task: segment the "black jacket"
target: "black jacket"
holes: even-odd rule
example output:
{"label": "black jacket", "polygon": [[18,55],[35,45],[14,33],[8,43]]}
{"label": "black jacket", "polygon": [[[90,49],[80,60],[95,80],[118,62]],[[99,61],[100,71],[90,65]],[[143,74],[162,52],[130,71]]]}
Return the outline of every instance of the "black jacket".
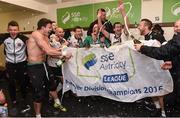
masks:
{"label": "black jacket", "polygon": [[26,42],[28,39],[29,38],[21,34],[18,34],[16,38],[15,36],[14,40],[10,35],[9,33],[5,34],[0,34],[0,45],[3,44],[5,45],[4,49],[6,50],[4,52],[6,56],[6,61],[12,63],[17,63],[21,62],[26,61],[27,57]]}
{"label": "black jacket", "polygon": [[145,40],[150,40],[150,39],[154,40],[155,39],[161,43],[161,44],[166,41],[163,35],[158,33],[154,31],[150,32],[149,34],[145,35]]}
{"label": "black jacket", "polygon": [[167,44],[160,47],[154,47],[142,46],[140,50],[142,54],[144,54],[150,57],[160,60],[171,60],[172,62],[172,69],[170,69],[170,71],[174,81],[174,91],[176,91],[180,96],[180,85],[179,87],[180,83],[180,32],[176,34],[175,34],[171,40],[167,42]]}
{"label": "black jacket", "polygon": [[160,60],[171,60],[176,57],[180,55],[180,31],[179,33],[175,34],[171,40],[167,42],[167,44],[160,47],[154,47],[142,46],[140,50],[142,54],[144,54],[150,57]]}

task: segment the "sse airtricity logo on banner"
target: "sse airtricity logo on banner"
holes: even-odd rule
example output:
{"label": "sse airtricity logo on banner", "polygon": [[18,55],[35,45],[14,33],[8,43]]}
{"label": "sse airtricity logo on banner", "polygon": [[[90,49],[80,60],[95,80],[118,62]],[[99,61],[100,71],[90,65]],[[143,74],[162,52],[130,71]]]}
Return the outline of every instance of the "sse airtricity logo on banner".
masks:
{"label": "sse airtricity logo on banner", "polygon": [[[129,78],[126,70],[126,61],[118,60],[116,59],[114,54],[112,52],[101,56],[101,60],[100,60],[102,63],[100,67],[100,70],[108,71],[107,74],[103,75],[103,83],[115,83],[124,82],[128,82]],[[108,73],[109,72],[111,73]]]}
{"label": "sse airtricity logo on banner", "polygon": [[82,62],[85,68],[89,70],[90,67],[95,65],[97,61],[96,55],[93,53],[91,53],[87,55],[83,58]]}

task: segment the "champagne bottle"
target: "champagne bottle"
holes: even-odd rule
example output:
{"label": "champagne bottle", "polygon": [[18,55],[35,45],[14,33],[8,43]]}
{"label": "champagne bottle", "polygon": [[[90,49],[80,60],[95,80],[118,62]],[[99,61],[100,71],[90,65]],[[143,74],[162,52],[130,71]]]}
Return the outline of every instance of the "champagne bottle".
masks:
{"label": "champagne bottle", "polygon": [[56,64],[59,68],[64,62],[65,64],[65,57],[64,55],[61,59],[56,62]]}
{"label": "champagne bottle", "polygon": [[65,64],[66,59],[65,54],[66,56],[67,51],[66,53],[67,46],[64,45],[62,48],[62,55],[58,61],[57,60],[56,64],[59,68],[64,62]]}
{"label": "champagne bottle", "polygon": [[140,44],[142,42],[140,41],[136,39],[134,39],[136,38],[132,35],[129,36],[133,39],[134,44]]}

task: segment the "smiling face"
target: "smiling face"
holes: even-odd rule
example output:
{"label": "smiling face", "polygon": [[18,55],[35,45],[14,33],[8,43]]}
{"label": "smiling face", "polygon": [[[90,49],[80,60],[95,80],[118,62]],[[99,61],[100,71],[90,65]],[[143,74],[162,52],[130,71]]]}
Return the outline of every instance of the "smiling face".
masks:
{"label": "smiling face", "polygon": [[138,28],[140,32],[141,35],[145,35],[145,32],[147,28],[147,26],[146,26],[144,21],[141,21],[138,26]]}
{"label": "smiling face", "polygon": [[19,32],[19,27],[17,26],[10,26],[12,25],[8,26],[7,32],[8,31],[9,32],[11,37],[14,38],[16,37]]}
{"label": "smiling face", "polygon": [[56,22],[53,22],[52,25],[52,30],[55,31],[57,27],[57,26]]}
{"label": "smiling face", "polygon": [[43,18],[39,20],[37,24],[38,28],[36,29],[41,31],[43,35],[48,36],[49,36],[49,35],[52,30],[52,21],[48,19],[44,18]]}
{"label": "smiling face", "polygon": [[76,28],[74,34],[74,35],[77,39],[82,37],[83,35],[82,28]]}
{"label": "smiling face", "polygon": [[44,33],[44,35],[49,36],[49,34],[52,30],[52,25],[53,24],[49,23],[44,27],[43,25],[42,29]]}
{"label": "smiling face", "polygon": [[142,19],[139,24],[138,27],[139,30],[141,35],[145,35],[144,36],[151,32],[152,26],[153,25],[151,21],[148,19]]}
{"label": "smiling face", "polygon": [[114,24],[114,30],[115,34],[116,34],[120,35],[122,31],[122,26],[119,22],[118,24]]}
{"label": "smiling face", "polygon": [[57,28],[55,33],[57,34],[55,35],[59,37],[59,39],[63,39],[64,35],[64,30],[61,28]]}
{"label": "smiling face", "polygon": [[99,31],[98,25],[96,23],[93,27],[93,33],[92,31],[93,35],[98,35]]}

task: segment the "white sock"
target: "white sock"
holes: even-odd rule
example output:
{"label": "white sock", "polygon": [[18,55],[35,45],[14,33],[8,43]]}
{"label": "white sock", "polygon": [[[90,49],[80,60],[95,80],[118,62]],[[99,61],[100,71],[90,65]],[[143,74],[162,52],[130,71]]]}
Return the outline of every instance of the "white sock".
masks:
{"label": "white sock", "polygon": [[59,91],[61,90],[63,86],[61,85],[63,84],[59,83],[56,90]]}
{"label": "white sock", "polygon": [[163,109],[161,112],[161,116],[164,117],[166,117],[165,111]]}
{"label": "white sock", "polygon": [[154,101],[154,103],[157,109],[161,108],[160,107],[159,101]]}
{"label": "white sock", "polygon": [[36,118],[41,118],[41,114],[36,114]]}
{"label": "white sock", "polygon": [[61,104],[59,99],[58,98],[53,101],[57,104]]}

